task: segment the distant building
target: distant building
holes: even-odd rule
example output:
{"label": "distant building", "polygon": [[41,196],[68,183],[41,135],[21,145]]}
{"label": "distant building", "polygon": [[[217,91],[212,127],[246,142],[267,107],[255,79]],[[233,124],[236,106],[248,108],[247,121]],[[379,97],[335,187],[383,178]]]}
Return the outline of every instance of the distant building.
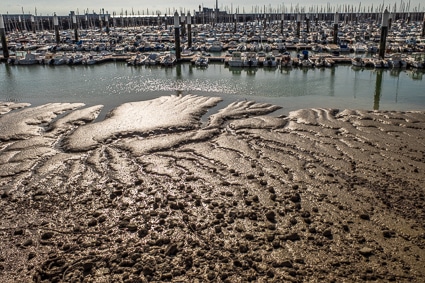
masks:
{"label": "distant building", "polygon": [[217,8],[212,8],[204,7],[200,7],[199,11],[195,12],[195,17],[202,20],[203,23],[217,22],[221,22],[228,15],[226,11],[221,11]]}

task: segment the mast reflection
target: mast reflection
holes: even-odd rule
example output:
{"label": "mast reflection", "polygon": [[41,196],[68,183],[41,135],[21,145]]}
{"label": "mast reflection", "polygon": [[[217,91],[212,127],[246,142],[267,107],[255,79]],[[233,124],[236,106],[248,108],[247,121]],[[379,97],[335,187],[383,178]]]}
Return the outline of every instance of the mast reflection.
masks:
{"label": "mast reflection", "polygon": [[376,78],[375,89],[374,100],[374,104],[373,109],[375,110],[379,110],[380,99],[381,99],[382,84],[383,70],[381,69],[377,69],[376,72]]}

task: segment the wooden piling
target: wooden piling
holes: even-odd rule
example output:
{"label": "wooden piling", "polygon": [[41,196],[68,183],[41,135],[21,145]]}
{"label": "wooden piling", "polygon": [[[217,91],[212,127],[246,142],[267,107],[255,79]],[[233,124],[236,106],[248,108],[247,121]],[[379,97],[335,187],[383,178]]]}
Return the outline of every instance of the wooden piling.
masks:
{"label": "wooden piling", "polygon": [[190,12],[188,12],[187,17],[187,21],[188,43],[188,48],[191,48],[192,46],[192,39],[191,22],[191,16]]}
{"label": "wooden piling", "polygon": [[306,19],[306,32],[309,33],[310,33],[310,19],[308,16]]}
{"label": "wooden piling", "polygon": [[384,58],[385,54],[386,44],[386,40],[388,33],[388,25],[389,13],[387,9],[385,9],[384,13],[383,11],[382,21],[381,32],[380,43],[379,54],[380,58]]}
{"label": "wooden piling", "polygon": [[334,24],[334,29],[333,42],[334,44],[338,44],[338,28],[339,16],[338,12],[335,13]]}
{"label": "wooden piling", "polygon": [[425,37],[425,13],[424,15],[423,23],[422,30],[422,37]]}
{"label": "wooden piling", "polygon": [[72,11],[71,10],[72,23],[74,31],[74,41],[75,43],[79,41],[78,28],[77,19],[75,13]]}
{"label": "wooden piling", "polygon": [[54,28],[55,34],[56,44],[60,44],[59,26],[59,23],[58,18],[55,12],[53,19]]}
{"label": "wooden piling", "polygon": [[299,37],[300,35],[301,19],[301,15],[299,14],[297,14],[297,21],[296,36]]}
{"label": "wooden piling", "polygon": [[8,57],[9,59],[9,52],[6,38],[6,34],[5,29],[4,20],[2,15],[0,15],[0,34],[2,46],[3,52],[3,58],[7,59]]}
{"label": "wooden piling", "polygon": [[177,61],[180,61],[181,57],[180,46],[180,18],[177,11],[176,11],[174,15],[174,19],[175,35],[175,43],[176,57]]}
{"label": "wooden piling", "polygon": [[31,28],[33,33],[36,33],[36,28],[35,19],[33,15],[31,15]]}

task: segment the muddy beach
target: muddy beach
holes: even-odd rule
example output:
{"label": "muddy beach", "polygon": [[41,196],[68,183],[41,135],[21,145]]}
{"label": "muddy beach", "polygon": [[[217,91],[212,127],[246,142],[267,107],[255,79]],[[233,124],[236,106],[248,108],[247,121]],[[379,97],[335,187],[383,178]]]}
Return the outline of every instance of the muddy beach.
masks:
{"label": "muddy beach", "polygon": [[402,112],[325,109],[304,109],[291,112],[286,116],[272,116],[279,106],[245,101],[228,104],[202,124],[201,117],[220,102],[220,97],[182,96],[166,96],[151,100],[123,104],[111,111],[104,120],[94,122],[101,110],[101,105],[88,107],[79,103],[55,103],[34,107],[24,103],[0,102],[0,205],[2,212],[0,227],[0,282],[365,282],[423,282],[425,275],[425,112]]}

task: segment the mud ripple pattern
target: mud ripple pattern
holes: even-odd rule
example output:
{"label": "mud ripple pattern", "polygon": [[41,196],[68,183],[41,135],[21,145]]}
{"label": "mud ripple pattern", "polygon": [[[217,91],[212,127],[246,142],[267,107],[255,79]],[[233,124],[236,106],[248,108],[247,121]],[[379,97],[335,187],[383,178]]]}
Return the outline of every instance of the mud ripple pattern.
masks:
{"label": "mud ripple pattern", "polygon": [[28,104],[0,103],[0,205],[2,212],[0,227],[0,277],[2,282],[249,282],[355,282],[368,281],[421,282],[425,276],[425,187],[425,112],[386,112],[328,109],[302,109],[277,118],[270,114],[280,107],[272,105],[245,101],[229,104],[211,116],[206,126],[201,123],[201,117],[220,102],[220,98],[189,95],[163,97],[149,101],[128,103],[117,107],[102,122],[95,121],[102,109],[102,105],[87,107],[82,104],[54,103],[32,108]]}

